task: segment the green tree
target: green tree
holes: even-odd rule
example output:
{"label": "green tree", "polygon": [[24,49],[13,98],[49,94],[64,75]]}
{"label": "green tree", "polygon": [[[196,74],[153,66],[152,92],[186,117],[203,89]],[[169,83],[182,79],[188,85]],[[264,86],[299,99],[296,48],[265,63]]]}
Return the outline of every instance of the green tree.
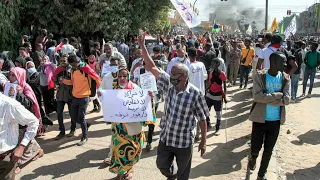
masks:
{"label": "green tree", "polygon": [[5,51],[12,51],[12,52],[17,54],[16,49],[19,44],[19,40],[21,39],[19,33],[19,9],[17,8],[18,2],[14,1],[0,1],[0,38],[0,52]]}
{"label": "green tree", "polygon": [[169,9],[170,1],[168,0],[161,1],[145,0],[81,0],[36,0],[32,1],[26,0],[21,0],[21,11],[24,15],[21,20],[26,26],[35,25],[36,28],[46,28],[50,32],[64,36],[94,36],[105,37],[109,39],[124,37],[130,34],[136,34],[137,30],[144,27],[151,32],[160,32],[165,29],[166,24],[168,24],[167,15]]}

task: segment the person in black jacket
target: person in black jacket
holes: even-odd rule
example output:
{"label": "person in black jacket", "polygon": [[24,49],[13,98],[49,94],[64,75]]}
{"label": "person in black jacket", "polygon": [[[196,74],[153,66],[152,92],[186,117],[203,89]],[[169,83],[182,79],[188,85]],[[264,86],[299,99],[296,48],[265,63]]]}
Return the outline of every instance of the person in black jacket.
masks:
{"label": "person in black jacket", "polygon": [[[56,99],[57,97],[57,118],[58,120],[60,133],[55,137],[55,140],[59,140],[65,137],[65,127],[63,121],[63,113],[65,104],[69,105],[68,106],[69,114],[71,114],[71,110],[72,98],[73,98],[72,94],[72,90],[73,86],[64,84],[59,81],[62,79],[66,79],[70,80],[71,76],[72,66],[68,63],[67,59],[68,55],[63,55],[60,59],[60,64],[58,68],[55,71],[52,78],[53,80],[57,79],[57,81],[55,81],[59,86],[59,88],[57,88]],[[71,122],[70,133],[66,136],[71,138],[74,134],[76,126],[76,121],[72,118],[71,117]]]}
{"label": "person in black jacket", "polygon": [[4,72],[9,72],[11,68],[15,67],[13,62],[12,61],[7,55],[8,54],[2,53],[0,53],[0,59],[3,59],[4,61],[2,66],[2,70],[1,68],[0,70]]}

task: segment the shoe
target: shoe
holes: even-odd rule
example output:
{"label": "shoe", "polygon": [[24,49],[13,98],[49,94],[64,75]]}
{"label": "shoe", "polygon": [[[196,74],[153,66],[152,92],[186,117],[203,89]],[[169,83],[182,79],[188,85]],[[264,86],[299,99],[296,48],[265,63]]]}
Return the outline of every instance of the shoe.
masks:
{"label": "shoe", "polygon": [[250,158],[248,164],[248,168],[253,171],[256,169],[256,159]]}
{"label": "shoe", "polygon": [[75,131],[70,131],[70,133],[66,136],[69,137],[73,137],[75,133]]}
{"label": "shoe", "polygon": [[241,83],[239,88],[242,89],[242,85]]}
{"label": "shoe", "polygon": [[58,140],[59,140],[65,137],[65,134],[60,133],[53,139]]}
{"label": "shoe", "polygon": [[301,97],[305,97],[305,93],[304,92],[301,96]]}
{"label": "shoe", "polygon": [[101,106],[98,106],[97,111],[95,112],[99,113],[101,110]]}
{"label": "shoe", "polygon": [[87,123],[87,131],[90,129],[88,128],[92,125],[89,123]]}
{"label": "shoe", "polygon": [[146,149],[148,153],[151,149],[152,148],[151,143],[147,143],[146,148]]}
{"label": "shoe", "polygon": [[210,122],[207,122],[207,130],[214,128],[213,127]]}
{"label": "shoe", "polygon": [[309,94],[308,92],[307,98],[311,98],[312,97],[310,92]]}
{"label": "shoe", "polygon": [[296,101],[296,99],[291,99],[291,103],[295,103]]}
{"label": "shoe", "polygon": [[97,112],[98,110],[99,109],[95,108],[89,112],[90,114],[93,113]]}
{"label": "shoe", "polygon": [[199,142],[200,141],[200,137],[196,136],[198,137],[195,137],[195,142]]}
{"label": "shoe", "polygon": [[78,146],[82,146],[83,145],[88,141],[88,138],[86,137],[81,138],[81,141],[78,143],[77,144]]}
{"label": "shoe", "polygon": [[216,128],[216,130],[214,134],[217,135],[221,134],[219,132],[220,128]]}
{"label": "shoe", "polygon": [[244,87],[245,90],[247,88],[247,84],[245,84]]}
{"label": "shoe", "polygon": [[262,177],[258,176],[257,179],[258,180],[266,180],[268,179],[264,176]]}
{"label": "shoe", "polygon": [[233,85],[234,87],[236,84],[236,82],[234,82]]}

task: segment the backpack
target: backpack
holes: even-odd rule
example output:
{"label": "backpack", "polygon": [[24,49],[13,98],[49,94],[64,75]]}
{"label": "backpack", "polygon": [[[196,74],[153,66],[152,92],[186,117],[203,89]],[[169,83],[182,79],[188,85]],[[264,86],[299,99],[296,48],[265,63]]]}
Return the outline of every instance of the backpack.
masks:
{"label": "backpack", "polygon": [[96,81],[89,77],[87,73],[86,73],[81,70],[80,69],[81,74],[84,74],[88,81],[88,82],[90,89],[90,93],[91,91],[90,97],[95,97],[96,93]]}
{"label": "backpack", "polygon": [[[286,55],[286,60],[284,62],[284,70],[286,73],[288,61],[291,59],[292,59],[292,57],[291,52],[289,55],[289,53],[284,47],[280,47],[277,51],[284,53],[285,57]],[[276,52],[273,50],[272,50],[269,46],[269,48],[272,52]],[[291,54],[291,58],[290,56]]]}

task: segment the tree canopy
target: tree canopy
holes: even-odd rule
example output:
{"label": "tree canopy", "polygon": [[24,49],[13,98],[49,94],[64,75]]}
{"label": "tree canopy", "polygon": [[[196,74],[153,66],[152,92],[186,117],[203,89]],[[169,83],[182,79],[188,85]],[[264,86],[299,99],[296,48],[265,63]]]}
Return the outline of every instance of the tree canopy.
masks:
{"label": "tree canopy", "polygon": [[28,25],[34,25],[40,27],[45,28],[50,32],[63,35],[86,35],[90,36],[95,35],[111,38],[117,38],[125,36],[132,33],[137,33],[137,30],[144,27],[152,32],[159,32],[163,30],[168,21],[167,14],[169,9],[170,1],[166,0],[162,1],[144,0],[72,0],[36,0],[32,1],[28,0],[21,0],[21,7],[23,14],[22,21]]}
{"label": "tree canopy", "polygon": [[151,33],[163,33],[168,32],[168,12],[171,5],[169,0],[156,1],[152,0],[63,0],[0,0],[0,34],[2,38],[0,38],[0,51],[16,49],[20,40],[21,35],[33,27],[33,30],[39,30],[45,27],[49,33],[57,34],[61,36],[71,36],[90,37],[94,36],[99,38],[116,39],[125,37],[129,35],[137,34],[140,27]]}

